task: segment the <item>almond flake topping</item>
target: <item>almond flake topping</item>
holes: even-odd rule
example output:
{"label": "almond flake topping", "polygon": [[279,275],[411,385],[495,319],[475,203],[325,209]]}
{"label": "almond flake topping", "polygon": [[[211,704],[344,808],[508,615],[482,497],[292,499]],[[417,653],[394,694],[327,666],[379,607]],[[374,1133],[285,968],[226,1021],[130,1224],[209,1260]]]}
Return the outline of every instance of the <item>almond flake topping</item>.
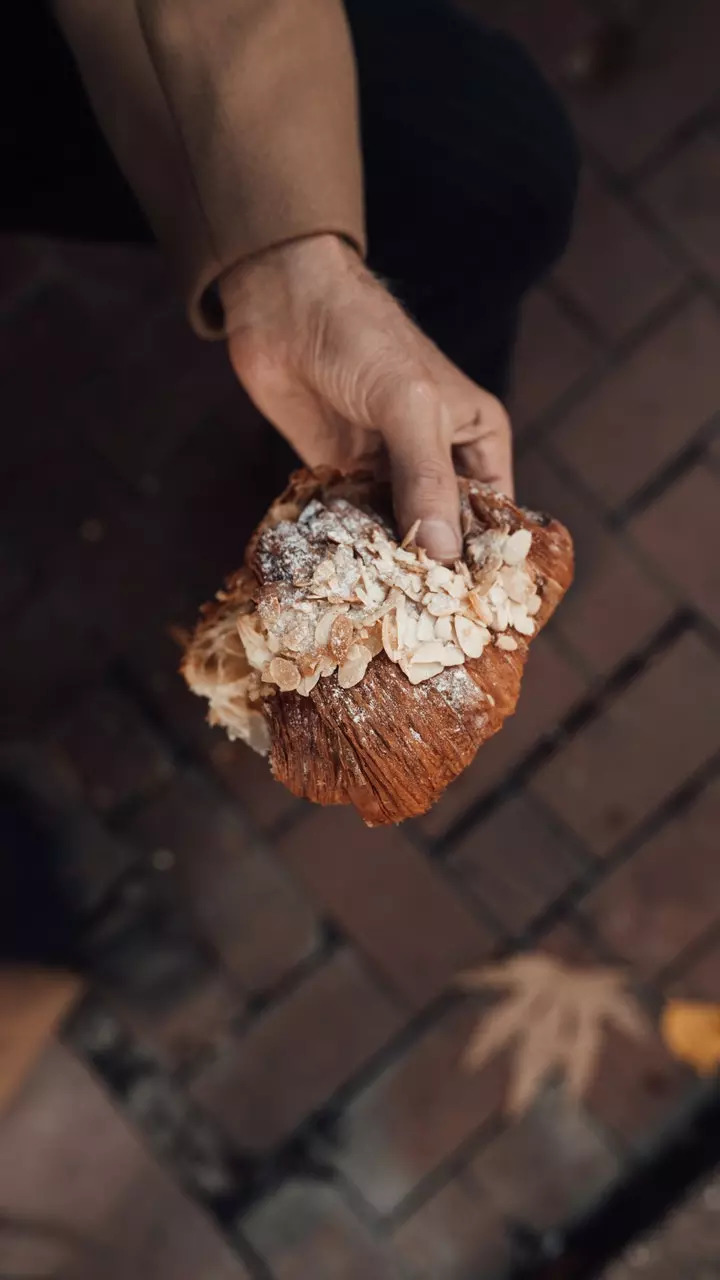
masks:
{"label": "almond flake topping", "polygon": [[276,523],[272,535],[276,542],[287,526],[288,545],[293,547],[298,570],[293,572],[293,556],[283,558],[284,580],[262,588],[251,610],[237,620],[236,643],[260,688],[259,698],[270,696],[277,690],[309,697],[319,680],[335,674],[341,689],[351,689],[363,679],[370,662],[382,652],[415,685],[448,669],[479,658],[492,641],[508,654],[519,647],[514,633],[528,637],[536,632],[535,618],[543,601],[526,562],[533,541],[530,529],[489,528],[474,534],[468,525],[464,559],[449,567],[433,560],[415,542],[417,522],[398,545],[381,521],[332,496],[326,503],[314,498],[295,519]]}

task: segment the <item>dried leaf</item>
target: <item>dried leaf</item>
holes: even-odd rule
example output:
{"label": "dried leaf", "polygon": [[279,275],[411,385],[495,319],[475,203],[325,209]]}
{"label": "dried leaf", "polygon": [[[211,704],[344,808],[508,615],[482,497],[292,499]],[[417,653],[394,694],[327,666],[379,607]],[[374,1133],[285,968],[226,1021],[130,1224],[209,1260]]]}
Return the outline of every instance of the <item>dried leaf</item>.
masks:
{"label": "dried leaf", "polygon": [[[514,1116],[526,1111],[553,1070],[562,1070],[569,1094],[578,1099],[586,1093],[595,1072],[602,1045],[603,1028],[607,1023],[634,1037],[647,1035],[648,1023],[634,997],[625,989],[625,975],[613,969],[571,969],[552,957],[541,953],[524,953],[495,966],[461,975],[457,983],[466,991],[500,988],[506,994],[480,1022],[465,1051],[464,1063],[477,1071],[495,1054],[514,1045],[514,1057],[506,1108]],[[720,1010],[716,1013],[720,1046]]]}
{"label": "dried leaf", "polygon": [[668,1001],[663,1011],[660,1027],[663,1040],[675,1057],[691,1065],[700,1074],[709,1075],[720,1069],[720,1005],[706,1002],[677,1000]]}

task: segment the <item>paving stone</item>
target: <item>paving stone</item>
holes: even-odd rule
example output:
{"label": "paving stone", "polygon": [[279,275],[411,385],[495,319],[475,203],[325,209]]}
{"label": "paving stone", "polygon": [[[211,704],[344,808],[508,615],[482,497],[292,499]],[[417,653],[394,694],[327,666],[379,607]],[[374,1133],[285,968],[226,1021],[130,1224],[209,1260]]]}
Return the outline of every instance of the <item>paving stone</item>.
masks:
{"label": "paving stone", "polygon": [[716,549],[720,541],[720,478],[706,465],[700,464],[683,475],[650,506],[631,522],[630,532],[637,545],[652,557],[662,575],[672,583],[680,600],[694,605],[720,627],[720,571]]}
{"label": "paving stone", "polygon": [[460,1061],[478,1019],[476,1003],[464,1002],[443,1016],[354,1099],[343,1117],[336,1163],[379,1213],[392,1213],[418,1183],[478,1132],[501,1105],[505,1089],[505,1064],[496,1058],[478,1073],[469,1072]]}
{"label": "paving stone", "polygon": [[533,643],[523,679],[519,702],[515,714],[507,720],[500,732],[481,748],[471,765],[454,781],[440,800],[429,813],[418,821],[423,833],[433,838],[442,837],[471,806],[497,787],[532,748],[547,736],[553,734],[562,720],[576,703],[581,701],[587,687],[586,681],[564,657],[549,634],[544,634]]}
{"label": "paving stone", "polygon": [[566,315],[552,296],[545,290],[536,290],[524,302],[520,331],[514,359],[513,384],[509,407],[515,431],[520,432],[547,411],[594,367],[598,359],[597,348]]}
{"label": "paving stone", "polygon": [[109,687],[100,686],[70,713],[52,734],[52,742],[75,775],[90,803],[101,811],[111,810],[132,798],[146,794],[169,780],[174,770],[172,759],[165,745],[130,698]]}
{"label": "paving stone", "polygon": [[171,881],[194,920],[202,938],[217,951],[228,973],[248,992],[263,992],[274,987],[315,950],[318,940],[317,922],[311,907],[287,875],[280,862],[251,835],[231,804],[197,773],[186,768],[167,787],[136,811],[126,833],[163,869],[160,874]]}
{"label": "paving stone", "polygon": [[652,979],[676,960],[686,948],[697,942],[713,924],[720,923],[720,902],[718,895],[717,834],[720,822],[720,781],[708,786],[691,806],[674,818],[608,877],[581,903],[582,914],[591,917],[597,931],[617,955],[632,965],[633,973],[641,980]]}
{"label": "paving stone", "polygon": [[685,448],[720,409],[720,365],[715,358],[720,340],[720,319],[710,303],[696,298],[685,305],[603,378],[596,387],[575,406],[552,433],[552,445],[588,488],[611,507],[622,503],[650,481]]}
{"label": "paving stone", "polygon": [[193,1096],[215,1116],[233,1141],[243,1149],[266,1151],[287,1137],[385,1044],[402,1023],[400,1014],[363,969],[354,954],[344,950],[304,980],[292,993],[269,1008],[218,1060],[199,1075],[192,1088]]}
{"label": "paving stone", "polygon": [[683,279],[682,271],[664,250],[656,237],[646,229],[628,206],[610,192],[592,172],[586,169],[582,179],[571,244],[554,273],[554,279],[571,299],[582,307],[608,339],[617,340],[640,323],[657,307],[670,298]]}
{"label": "paving stone", "polygon": [[595,854],[604,855],[628,835],[715,753],[720,745],[720,668],[716,656],[695,633],[686,633],[652,662],[599,716],[588,723],[566,746],[536,772],[529,787],[569,825]]}
{"label": "paving stone", "polygon": [[494,936],[470,912],[444,876],[399,830],[383,829],[368,830],[351,810],[332,809],[311,814],[276,844],[279,855],[307,889],[313,901],[332,918],[369,959],[409,1008],[420,1007],[441,993],[459,970],[482,961],[494,946]]}
{"label": "paving stone", "polygon": [[260,756],[242,743],[230,741],[216,729],[207,745],[208,762],[248,816],[263,831],[271,833],[305,808],[288,789],[273,778],[267,759]]}
{"label": "paving stone", "polygon": [[650,159],[698,112],[710,104],[717,94],[717,76],[712,54],[718,40],[718,10],[712,0],[695,0],[691,7],[680,11],[673,0],[659,0],[641,13],[638,25],[638,47],[625,72],[614,79],[612,86],[599,85],[595,88],[577,91],[568,96],[575,122],[583,138],[599,151],[614,169],[627,173]]}
{"label": "paving stone", "polygon": [[481,1275],[484,1280],[498,1280],[507,1274],[512,1252],[504,1216],[467,1173],[454,1176],[395,1231],[393,1239],[412,1280],[468,1280]]}
{"label": "paving stone", "polygon": [[496,1204],[506,1217],[541,1232],[559,1228],[594,1202],[609,1186],[620,1170],[617,1157],[584,1108],[571,1100],[561,1088],[547,1088],[525,1115],[486,1145],[470,1165],[470,1170],[484,1197]]}
{"label": "paving stone", "polygon": [[109,1280],[125,1280],[129,1274],[140,1280],[177,1280],[181,1276],[204,1276],[219,1280],[245,1280],[249,1273],[204,1213],[175,1185],[168,1173],[157,1165],[96,1080],[66,1049],[54,1044],[44,1055],[0,1123],[0,1199],[7,1218],[27,1221],[29,1229],[25,1238],[16,1238],[12,1262],[3,1248],[3,1264],[23,1275],[31,1257],[37,1258],[37,1233],[31,1226],[52,1223],[42,1261],[46,1274],[64,1273],[80,1280],[91,1280],[100,1273]]}
{"label": "paving stone", "polygon": [[669,992],[674,997],[720,1003],[720,937],[714,929],[712,938],[686,961],[680,965]]}
{"label": "paving stone", "polygon": [[236,392],[238,403],[243,401],[222,344],[203,343],[193,334],[181,309],[176,307],[145,316],[141,324],[133,326],[91,383],[73,400],[72,411],[79,431],[130,480],[136,483],[144,474],[163,463],[190,433],[226,397]]}
{"label": "paving stone", "polygon": [[452,852],[448,863],[460,880],[511,934],[519,934],[580,876],[587,865],[575,842],[551,825],[530,797],[520,794],[510,798],[474,827]]}
{"label": "paving stone", "polygon": [[331,1186],[294,1180],[286,1182],[243,1221],[242,1230],[257,1252],[270,1267],[276,1280],[366,1280],[371,1276],[380,1280],[400,1280],[400,1276],[389,1249],[371,1235]]}
{"label": "paving stone", "polygon": [[549,463],[537,449],[520,460],[517,473],[517,484],[520,500],[532,508],[547,511],[565,523],[573,537],[576,561],[574,581],[552,622],[552,628],[569,642],[593,672],[606,675],[630,655],[642,649],[669,618],[675,606],[671,595],[660,587],[639,563],[633,547],[627,538],[608,528],[586,500]]}
{"label": "paving stone", "polygon": [[611,1029],[606,1034],[594,1079],[583,1100],[591,1114],[614,1134],[624,1149],[647,1148],[657,1141],[664,1129],[669,1128],[685,1105],[696,1079],[689,1069],[679,1064],[667,1051],[658,1035],[650,1033],[644,1041],[631,1040]]}
{"label": "paving stone", "polygon": [[720,279],[720,247],[717,229],[720,212],[720,137],[715,133],[704,131],[686,143],[659,171],[654,173],[641,187],[642,197],[662,223],[679,241],[692,260],[716,279]]}

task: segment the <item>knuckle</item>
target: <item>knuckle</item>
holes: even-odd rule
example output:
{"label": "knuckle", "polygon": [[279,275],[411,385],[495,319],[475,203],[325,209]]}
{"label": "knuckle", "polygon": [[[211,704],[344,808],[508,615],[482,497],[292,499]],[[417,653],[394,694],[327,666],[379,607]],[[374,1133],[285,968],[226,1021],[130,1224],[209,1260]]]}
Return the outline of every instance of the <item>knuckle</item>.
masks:
{"label": "knuckle", "polygon": [[425,497],[442,494],[452,485],[451,470],[449,462],[445,462],[441,457],[428,456],[419,458],[412,469],[413,479],[417,492]]}

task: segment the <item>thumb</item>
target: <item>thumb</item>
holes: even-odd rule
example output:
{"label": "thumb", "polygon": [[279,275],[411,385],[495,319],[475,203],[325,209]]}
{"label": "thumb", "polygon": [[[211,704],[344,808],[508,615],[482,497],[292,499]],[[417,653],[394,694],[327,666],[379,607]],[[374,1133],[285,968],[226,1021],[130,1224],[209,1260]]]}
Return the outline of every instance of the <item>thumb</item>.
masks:
{"label": "thumb", "polygon": [[434,558],[441,561],[453,561],[462,555],[462,541],[460,529],[458,485],[453,463],[449,431],[443,430],[441,407],[426,398],[422,413],[404,413],[402,419],[391,423],[383,434],[389,455],[395,512],[400,529],[403,534],[419,519],[420,525],[416,540]]}

